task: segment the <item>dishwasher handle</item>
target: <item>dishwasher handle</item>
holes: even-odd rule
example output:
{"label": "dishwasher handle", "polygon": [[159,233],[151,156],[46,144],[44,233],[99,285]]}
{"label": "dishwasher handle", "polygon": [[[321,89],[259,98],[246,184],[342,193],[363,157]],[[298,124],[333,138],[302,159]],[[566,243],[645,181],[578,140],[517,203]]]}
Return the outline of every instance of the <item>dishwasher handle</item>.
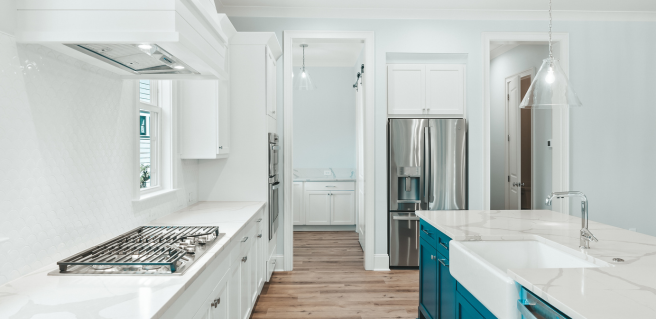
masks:
{"label": "dishwasher handle", "polygon": [[415,221],[417,221],[421,219],[418,217],[411,217],[397,216],[393,216],[392,219],[395,220]]}

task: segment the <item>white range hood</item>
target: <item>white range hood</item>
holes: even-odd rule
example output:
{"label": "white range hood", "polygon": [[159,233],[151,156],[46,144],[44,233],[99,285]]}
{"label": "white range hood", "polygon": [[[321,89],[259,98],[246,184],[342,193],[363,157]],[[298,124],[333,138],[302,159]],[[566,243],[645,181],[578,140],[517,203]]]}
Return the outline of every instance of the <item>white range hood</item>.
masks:
{"label": "white range hood", "polygon": [[17,0],[18,13],[16,38],[18,42],[43,44],[59,51],[99,66],[128,78],[151,79],[219,78],[228,79],[227,60],[229,38],[236,32],[225,14],[218,14],[212,0],[115,0],[107,1],[85,0]]}

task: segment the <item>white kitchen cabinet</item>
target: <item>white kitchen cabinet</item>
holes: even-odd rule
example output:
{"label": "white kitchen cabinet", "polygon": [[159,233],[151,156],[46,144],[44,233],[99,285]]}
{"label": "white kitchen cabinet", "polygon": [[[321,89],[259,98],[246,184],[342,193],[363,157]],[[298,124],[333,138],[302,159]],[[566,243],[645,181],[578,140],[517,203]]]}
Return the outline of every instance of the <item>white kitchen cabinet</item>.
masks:
{"label": "white kitchen cabinet", "polygon": [[403,114],[407,115],[416,114],[424,114],[426,106],[425,95],[426,86],[425,83],[426,78],[425,74],[426,70],[425,66],[420,64],[390,64],[388,67],[388,114]]}
{"label": "white kitchen cabinet", "polygon": [[464,90],[465,85],[464,80],[464,65],[460,64],[430,64],[426,66],[426,110],[428,114],[457,115],[464,114],[464,105],[465,101]]}
{"label": "white kitchen cabinet", "polygon": [[226,158],[230,151],[230,111],[229,82],[222,80],[176,80],[177,109],[180,119],[180,151],[182,159],[207,159]]}
{"label": "white kitchen cabinet", "polygon": [[388,64],[388,112],[389,116],[401,115],[429,115],[459,117],[463,117],[465,112],[465,65],[461,64]]}
{"label": "white kitchen cabinet", "polygon": [[[264,207],[253,216],[249,222],[243,227],[218,255],[211,262],[199,276],[193,284],[184,292],[161,318],[166,319],[201,319],[248,318],[251,314],[256,300],[264,284],[265,264],[261,257],[266,249],[266,243],[257,235],[262,234],[264,211]],[[258,270],[258,264],[262,264]]]}
{"label": "white kitchen cabinet", "polygon": [[[295,225],[355,225],[355,183],[351,182],[295,182],[303,185],[298,186],[294,185],[294,220]],[[297,204],[297,198],[302,198],[304,202]],[[304,196],[297,195],[301,190],[304,194]],[[296,207],[303,208],[300,211],[296,212]],[[298,219],[295,215],[299,215]]]}
{"label": "white kitchen cabinet", "polygon": [[355,195],[354,191],[332,191],[330,195],[330,225],[355,225]]}
{"label": "white kitchen cabinet", "polygon": [[330,225],[330,191],[305,191],[305,215],[306,225]]}
{"label": "white kitchen cabinet", "polygon": [[267,115],[271,116],[273,119],[277,119],[276,110],[277,106],[276,87],[276,61],[269,47],[265,47],[266,63],[266,105]]}
{"label": "white kitchen cabinet", "polygon": [[292,188],[293,194],[293,225],[305,225],[306,221],[305,222],[305,217],[303,204],[304,196],[304,182],[293,182]]}

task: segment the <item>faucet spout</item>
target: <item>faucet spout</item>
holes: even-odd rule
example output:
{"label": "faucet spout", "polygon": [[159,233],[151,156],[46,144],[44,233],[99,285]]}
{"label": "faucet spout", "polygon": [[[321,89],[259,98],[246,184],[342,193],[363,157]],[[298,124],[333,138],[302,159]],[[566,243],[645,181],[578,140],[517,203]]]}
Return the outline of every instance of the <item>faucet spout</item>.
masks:
{"label": "faucet spout", "polygon": [[589,231],[588,226],[588,201],[586,195],[579,191],[567,191],[565,192],[554,192],[549,195],[546,199],[546,205],[551,206],[553,198],[576,197],[581,197],[581,214],[582,226],[580,234],[580,248],[585,249],[590,249],[590,241],[598,241],[596,237]]}

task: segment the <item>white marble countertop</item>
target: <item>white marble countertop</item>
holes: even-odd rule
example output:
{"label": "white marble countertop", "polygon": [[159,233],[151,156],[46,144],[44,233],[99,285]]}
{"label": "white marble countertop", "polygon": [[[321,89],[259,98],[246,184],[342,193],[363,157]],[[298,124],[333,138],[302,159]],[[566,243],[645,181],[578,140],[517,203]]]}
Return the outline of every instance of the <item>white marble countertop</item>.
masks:
{"label": "white marble countertop", "polygon": [[[534,239],[538,236],[570,248],[582,251],[590,256],[610,263],[615,267],[559,269],[509,269],[507,272],[510,277],[569,316],[575,319],[638,318],[656,318],[656,237],[650,236],[591,221],[588,227],[600,242],[591,242],[591,250],[579,250],[579,232],[581,225],[581,218],[546,210],[530,211],[472,211],[418,211],[417,215],[454,240],[511,240]],[[617,257],[622,258],[626,262],[619,263],[611,261]]]}
{"label": "white marble countertop", "polygon": [[6,284],[0,287],[0,318],[20,319],[25,318],[69,319],[104,318],[128,319],[135,318],[156,318],[162,315],[175,300],[197,277],[208,263],[215,258],[264,204],[264,202],[200,202],[151,222],[150,225],[218,225],[220,233],[226,233],[222,238],[181,276],[48,276],[47,273],[58,268],[55,263]]}
{"label": "white marble countertop", "polygon": [[[294,168],[293,171],[293,181],[296,182],[351,182],[355,181],[355,170],[350,168]],[[329,175],[325,175],[326,171],[331,173]]]}

